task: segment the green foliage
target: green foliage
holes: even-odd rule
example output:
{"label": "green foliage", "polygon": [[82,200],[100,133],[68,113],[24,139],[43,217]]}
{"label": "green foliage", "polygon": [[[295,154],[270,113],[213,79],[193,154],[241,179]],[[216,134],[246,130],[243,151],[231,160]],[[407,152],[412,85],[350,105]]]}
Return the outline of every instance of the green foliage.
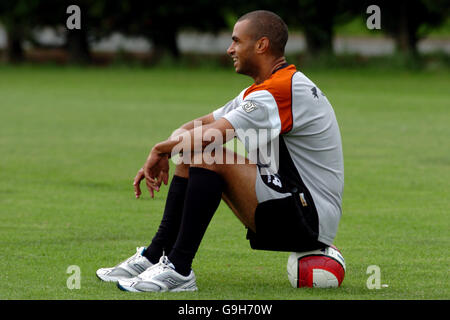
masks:
{"label": "green foliage", "polygon": [[450,12],[449,0],[440,0],[434,1],[426,0],[394,1],[384,0],[370,1],[364,1],[365,5],[375,4],[380,7],[382,19],[382,30],[387,34],[393,37],[396,41],[398,51],[409,54],[417,55],[417,43],[422,38],[431,30],[441,25],[449,16]]}
{"label": "green foliage", "polygon": [[[165,55],[171,55],[175,60],[181,57],[177,42],[177,36],[180,31],[188,29],[202,32],[215,33],[222,30],[230,30],[239,16],[249,11],[259,9],[271,10],[279,14],[287,23],[291,30],[301,30],[305,35],[308,52],[312,57],[332,53],[332,44],[336,32],[349,30],[353,34],[368,35],[364,23],[367,19],[366,8],[375,3],[381,7],[382,25],[381,31],[375,34],[388,34],[396,39],[398,50],[407,55],[417,55],[416,45],[419,40],[443,24],[448,26],[449,6],[448,0],[429,0],[397,1],[379,0],[375,1],[337,0],[333,1],[323,0],[258,0],[246,1],[228,0],[224,1],[194,0],[188,2],[177,0],[159,1],[81,0],[74,3],[81,6],[83,31],[67,31],[65,47],[69,52],[71,62],[83,61],[91,62],[89,42],[107,37],[116,31],[128,35],[145,37],[153,44],[152,51],[154,61],[165,60]],[[23,41],[27,39],[37,46],[41,45],[33,37],[32,30],[43,26],[58,27],[64,26],[67,18],[66,8],[74,2],[70,0],[20,0],[16,1],[6,0],[0,2],[0,20],[6,27],[9,40],[7,52],[10,60],[24,60]],[[355,20],[359,21],[348,29],[339,27]]]}
{"label": "green foliage", "polygon": [[304,68],[315,70],[358,70],[362,69],[375,71],[380,70],[392,71],[395,70],[400,72],[411,71],[436,71],[444,73],[450,71],[450,58],[448,54],[441,52],[417,56],[407,53],[397,52],[393,54],[386,56],[366,57],[355,54],[343,54],[339,55],[329,54],[322,54],[314,56],[299,54],[288,55],[287,60]]}

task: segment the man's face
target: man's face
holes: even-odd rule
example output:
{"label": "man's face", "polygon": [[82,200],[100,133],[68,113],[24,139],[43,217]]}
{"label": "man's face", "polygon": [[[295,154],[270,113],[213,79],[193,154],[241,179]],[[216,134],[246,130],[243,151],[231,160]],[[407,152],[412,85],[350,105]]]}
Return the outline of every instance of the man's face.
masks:
{"label": "man's face", "polygon": [[255,47],[256,41],[252,37],[250,31],[250,20],[243,20],[236,23],[232,35],[232,42],[227,51],[228,55],[233,59],[236,72],[242,74],[252,76],[256,67],[254,59],[255,53]]}

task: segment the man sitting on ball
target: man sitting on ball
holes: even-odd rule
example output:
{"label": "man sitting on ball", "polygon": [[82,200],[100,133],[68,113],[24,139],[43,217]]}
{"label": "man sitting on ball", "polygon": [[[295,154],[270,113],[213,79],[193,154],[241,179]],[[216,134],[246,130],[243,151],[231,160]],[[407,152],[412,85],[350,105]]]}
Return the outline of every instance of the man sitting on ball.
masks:
{"label": "man sitting on ball", "polygon": [[[227,52],[233,60],[236,72],[253,78],[254,84],[244,90],[235,98],[220,108],[196,120],[202,123],[197,127],[194,120],[184,125],[165,141],[158,143],[152,148],[143,168],[137,174],[134,183],[136,197],[141,196],[140,183],[144,179],[152,197],[162,184],[168,182],[169,157],[182,152],[182,161],[177,164],[168,192],[163,217],[159,228],[148,247],[139,248],[135,255],[113,268],[102,268],[97,271],[98,278],[107,281],[117,281],[120,289],[128,291],[186,291],[197,290],[196,279],[191,266],[205,232],[222,199],[245,226],[252,249],[299,252],[320,249],[330,246],[335,238],[340,218],[344,179],[342,150],[340,132],[332,106],[318,87],[293,65],[286,62],[284,51],[288,36],[287,26],[280,17],[271,12],[259,10],[245,14],[235,24],[230,45]],[[253,158],[245,158],[223,147],[223,143],[235,136],[242,141]],[[259,139],[256,144],[247,143],[246,138],[255,131]],[[205,153],[210,145],[214,145],[214,152]],[[265,154],[263,150],[270,150],[270,157]]]}

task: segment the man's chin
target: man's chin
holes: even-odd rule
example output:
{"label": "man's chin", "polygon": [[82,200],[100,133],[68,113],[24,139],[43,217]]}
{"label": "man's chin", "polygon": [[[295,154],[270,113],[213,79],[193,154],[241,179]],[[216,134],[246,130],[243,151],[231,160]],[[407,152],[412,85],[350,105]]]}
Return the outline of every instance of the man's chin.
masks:
{"label": "man's chin", "polygon": [[235,71],[236,73],[246,75],[246,73],[243,69],[236,66],[235,69]]}
{"label": "man's chin", "polygon": [[240,69],[237,63],[235,62],[233,65],[236,73],[240,73]]}
{"label": "man's chin", "polygon": [[244,68],[243,69],[242,64],[234,64],[235,72],[239,74],[246,75],[250,76],[250,73],[248,69],[249,68]]}

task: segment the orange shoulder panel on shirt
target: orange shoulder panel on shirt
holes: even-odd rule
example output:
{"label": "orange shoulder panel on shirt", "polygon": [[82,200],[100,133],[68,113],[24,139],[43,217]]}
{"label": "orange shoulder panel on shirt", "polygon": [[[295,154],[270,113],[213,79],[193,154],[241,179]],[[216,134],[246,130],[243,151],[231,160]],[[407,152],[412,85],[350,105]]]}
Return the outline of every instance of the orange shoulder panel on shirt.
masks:
{"label": "orange shoulder panel on shirt", "polygon": [[269,79],[258,85],[254,84],[248,88],[244,94],[244,100],[250,93],[261,90],[266,90],[270,92],[274,98],[277,104],[281,123],[281,134],[288,132],[292,129],[293,124],[292,105],[292,76],[297,71],[295,65],[289,65],[273,73]]}

